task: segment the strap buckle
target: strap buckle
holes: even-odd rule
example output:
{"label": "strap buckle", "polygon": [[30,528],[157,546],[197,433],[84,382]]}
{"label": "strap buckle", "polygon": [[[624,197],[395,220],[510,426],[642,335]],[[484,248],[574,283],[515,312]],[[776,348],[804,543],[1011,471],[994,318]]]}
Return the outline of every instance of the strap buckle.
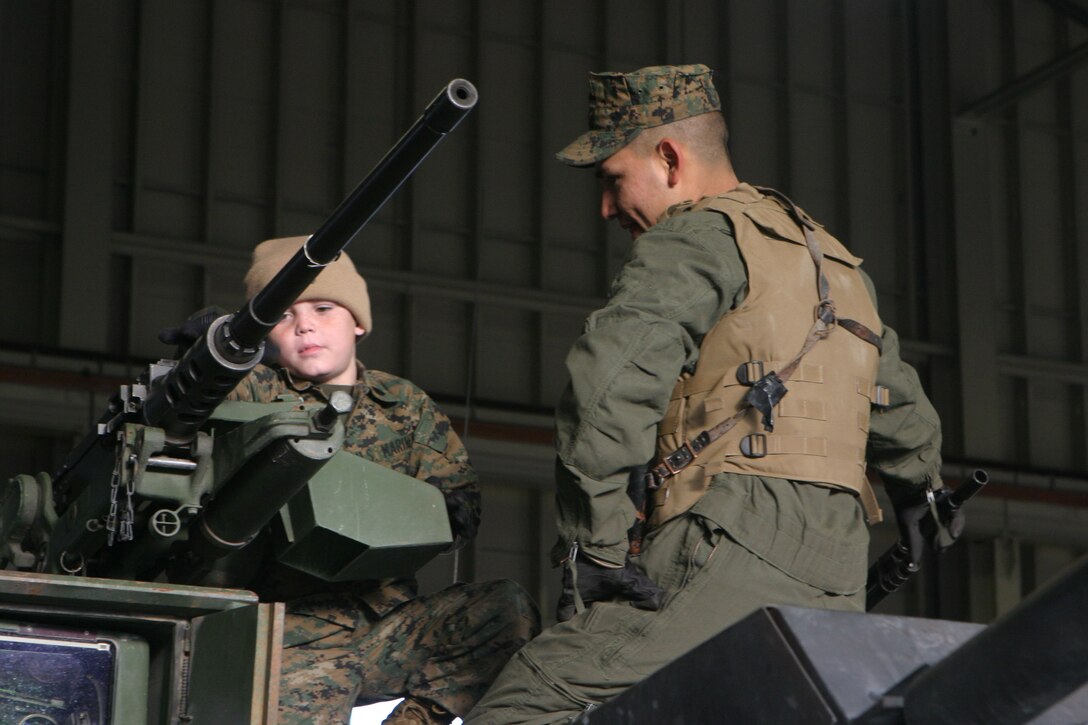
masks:
{"label": "strap buckle", "polygon": [[880,408],[886,408],[891,405],[889,388],[881,385],[875,385],[874,388],[872,400],[873,405]]}
{"label": "strap buckle", "polygon": [[670,475],[676,475],[690,464],[694,460],[696,453],[690,442],[685,442],[683,446],[664,458],[662,462],[668,471]]}
{"label": "strap buckle", "polygon": [[761,458],[767,456],[767,448],[766,435],[761,433],[750,434],[741,439],[740,444],[741,453],[746,457],[751,458]]}
{"label": "strap buckle", "polygon": [[760,360],[744,362],[737,368],[736,377],[741,384],[750,386],[760,379],[764,376],[764,363]]}

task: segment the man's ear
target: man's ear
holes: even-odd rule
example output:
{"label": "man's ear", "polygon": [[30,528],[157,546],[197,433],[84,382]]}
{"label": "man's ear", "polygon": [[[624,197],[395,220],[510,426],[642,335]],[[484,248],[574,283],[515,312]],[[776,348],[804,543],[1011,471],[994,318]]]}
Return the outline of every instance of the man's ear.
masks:
{"label": "man's ear", "polygon": [[667,182],[670,188],[676,186],[679,182],[679,174],[684,164],[684,157],[683,150],[677,142],[670,138],[666,137],[659,142],[656,150],[659,157],[666,166],[667,172]]}

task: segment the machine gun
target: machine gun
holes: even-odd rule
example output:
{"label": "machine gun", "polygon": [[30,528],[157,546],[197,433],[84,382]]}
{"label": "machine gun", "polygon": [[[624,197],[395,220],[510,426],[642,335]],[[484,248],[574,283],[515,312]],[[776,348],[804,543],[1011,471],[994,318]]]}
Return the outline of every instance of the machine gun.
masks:
{"label": "machine gun", "polygon": [[283,532],[277,551],[279,561],[331,582],[411,573],[451,542],[442,496],[434,487],[340,451],[343,438],[342,416],[351,408],[350,395],[334,396],[327,406],[224,402],[232,390],[262,359],[265,338],[305,288],[337,256],[442,139],[457,126],[477,102],[477,92],[470,82],[458,78],[443,88],[420,117],[265,288],[234,313],[217,318],[179,360],[159,360],[135,384],[122,386],[97,424],[54,475],[18,475],[0,492],[0,568],[141,580],[162,579],[180,583],[245,586],[240,569],[218,568],[218,560],[247,546],[271,521]]}

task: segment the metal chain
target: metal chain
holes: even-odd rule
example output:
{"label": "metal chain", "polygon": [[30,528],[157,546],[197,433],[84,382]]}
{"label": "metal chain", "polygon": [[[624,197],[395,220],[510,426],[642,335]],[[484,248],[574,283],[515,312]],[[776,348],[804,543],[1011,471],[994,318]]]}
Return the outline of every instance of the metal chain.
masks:
{"label": "metal chain", "polygon": [[118,498],[121,480],[123,462],[129,453],[124,441],[124,430],[118,432],[117,454],[110,484],[110,510],[106,518],[105,527],[108,532],[107,545],[112,547],[117,536],[121,542],[134,540],[134,509],[135,477],[131,474],[126,476],[125,487],[125,508],[118,514],[120,506]]}
{"label": "metal chain", "polygon": [[126,541],[130,541],[134,539],[134,509],[133,502],[135,483],[135,478],[134,474],[130,474],[127,478],[126,483],[126,504],[125,509],[122,513],[120,528],[120,538],[122,542]]}
{"label": "metal chain", "polygon": [[108,532],[107,545],[112,547],[118,527],[118,491],[120,484],[120,473],[121,461],[124,454],[123,438],[123,434],[118,433],[118,450],[112,475],[110,485],[110,508],[109,513],[106,518],[105,527]]}

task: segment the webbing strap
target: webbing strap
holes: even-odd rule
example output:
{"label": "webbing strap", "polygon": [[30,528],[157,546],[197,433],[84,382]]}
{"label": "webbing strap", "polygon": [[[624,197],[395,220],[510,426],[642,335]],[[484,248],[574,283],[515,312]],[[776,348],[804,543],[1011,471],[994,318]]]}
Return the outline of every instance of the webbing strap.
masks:
{"label": "webbing strap", "polygon": [[[755,186],[759,192],[778,201],[802,230],[810,255],[813,259],[818,278],[817,284],[821,306],[826,304],[830,306],[831,313],[834,314],[834,305],[829,298],[829,284],[822,270],[823,253],[813,233],[815,225],[790,199],[777,190]],[[835,318],[830,324],[837,324],[861,339],[873,345],[882,353],[882,342],[880,336],[863,324],[854,320],[845,318]]]}

